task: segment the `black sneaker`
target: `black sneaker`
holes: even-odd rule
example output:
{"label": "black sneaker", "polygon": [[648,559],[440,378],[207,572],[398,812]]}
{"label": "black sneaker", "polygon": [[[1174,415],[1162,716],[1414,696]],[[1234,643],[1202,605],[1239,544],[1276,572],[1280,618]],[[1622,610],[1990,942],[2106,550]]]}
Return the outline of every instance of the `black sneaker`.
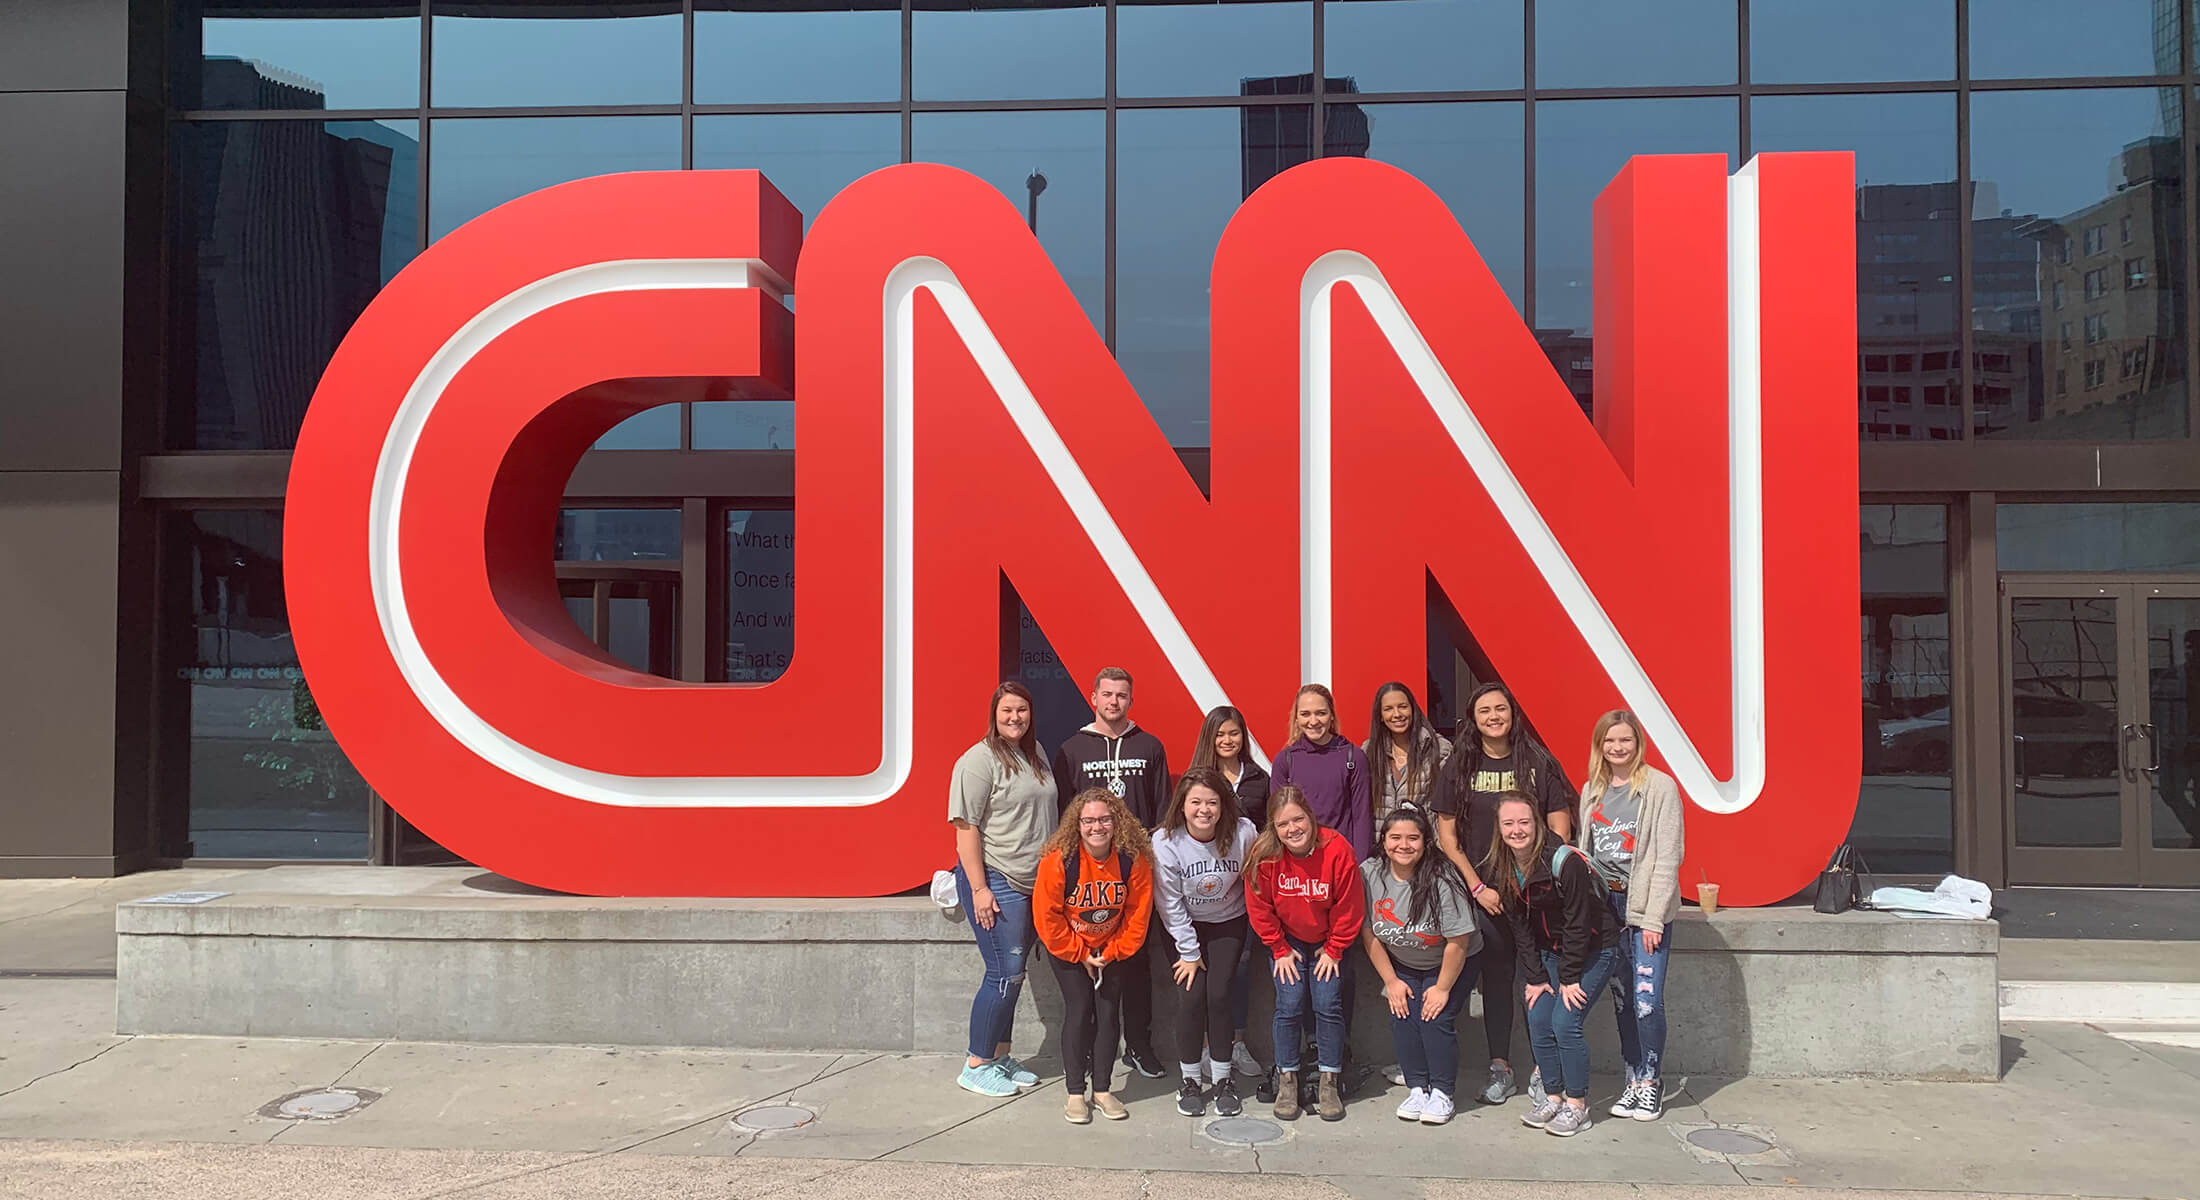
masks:
{"label": "black sneaker", "polygon": [[1645,1079],[1638,1086],[1632,1111],[1628,1115],[1636,1121],[1656,1121],[1662,1116],[1662,1090],[1660,1081],[1656,1079]]}
{"label": "black sneaker", "polygon": [[1184,1078],[1181,1083],[1178,1096],[1177,1107],[1180,1113],[1188,1117],[1198,1117],[1204,1114],[1206,1106],[1205,1097],[1198,1081],[1190,1078]]}
{"label": "black sneaker", "polygon": [[1127,1048],[1124,1057],[1129,1066],[1140,1075],[1149,1078],[1162,1078],[1165,1073],[1163,1066],[1157,1054],[1150,1048]]}
{"label": "black sneaker", "polygon": [[1234,1117],[1240,1115],[1243,1110],[1242,1100],[1232,1077],[1227,1075],[1213,1088],[1213,1100],[1218,1114],[1225,1117]]}

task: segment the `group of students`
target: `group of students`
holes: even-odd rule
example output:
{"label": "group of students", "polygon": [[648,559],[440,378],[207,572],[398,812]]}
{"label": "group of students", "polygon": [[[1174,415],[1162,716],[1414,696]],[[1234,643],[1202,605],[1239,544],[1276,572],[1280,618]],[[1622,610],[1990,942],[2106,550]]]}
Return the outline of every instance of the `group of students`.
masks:
{"label": "group of students", "polygon": [[[1673,779],[1645,763],[1639,722],[1623,709],[1596,721],[1579,809],[1571,786],[1500,683],[1477,688],[1456,744],[1440,736],[1404,683],[1378,688],[1364,745],[1339,736],[1330,690],[1309,683],[1294,700],[1293,736],[1266,772],[1248,755],[1248,722],[1230,706],[1208,713],[1188,769],[1172,778],[1161,741],[1129,720],[1133,681],[1122,669],[1100,671],[1090,698],[1096,718],[1047,759],[1038,747],[1030,692],[1010,681],[994,692],[988,734],[957,761],[949,794],[957,892],[985,964],[959,1086],[986,1096],[1011,1096],[1040,1082],[1011,1052],[1014,1012],[1035,943],[1062,991],[1065,1119],[1077,1124],[1129,1116],[1111,1089],[1119,1039],[1130,1068],[1151,1079],[1166,1073],[1152,1042],[1152,957],[1160,957],[1181,995],[1174,1014],[1180,1113],[1243,1111],[1235,1076],[1264,1074],[1245,1044],[1249,973],[1257,942],[1274,978],[1274,1115],[1294,1120],[1307,1102],[1323,1120],[1342,1119],[1355,964],[1364,955],[1390,1012],[1401,1119],[1439,1126],[1453,1118],[1458,1092],[1457,1016],[1479,986],[1491,1072],[1479,1100],[1499,1105],[1518,1092],[1510,1059],[1515,999],[1525,1006],[1535,1065],[1524,1124],[1566,1137],[1590,1126],[1585,1019],[1600,993],[1611,988],[1628,1080],[1610,1115],[1649,1121],[1661,1116],[1666,967],[1684,846],[1682,804]],[[1300,1086],[1309,1013],[1316,1078],[1304,1103]]]}

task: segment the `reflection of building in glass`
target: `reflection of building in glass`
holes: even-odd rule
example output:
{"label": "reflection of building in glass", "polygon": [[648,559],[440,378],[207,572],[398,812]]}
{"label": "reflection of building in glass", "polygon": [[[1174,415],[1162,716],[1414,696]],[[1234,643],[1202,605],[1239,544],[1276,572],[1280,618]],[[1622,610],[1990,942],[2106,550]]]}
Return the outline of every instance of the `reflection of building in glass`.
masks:
{"label": "reflection of building in glass", "polygon": [[2185,410],[2182,289],[2176,286],[2183,250],[2182,149],[2179,139],[2156,136],[2128,145],[2114,164],[2110,194],[2101,201],[2056,219],[2034,218],[2021,231],[2036,244],[2037,294],[2042,304],[2043,396],[2038,409],[2009,418],[2053,423],[2057,436],[2173,436],[2182,431]]}
{"label": "reflection of building in glass", "polygon": [[1961,438],[1961,331],[1956,322],[1956,268],[1962,211],[1957,183],[1867,185],[1856,190],[1859,371],[1859,437],[1865,440],[1956,439]]}
{"label": "reflection of building in glass", "polygon": [[[1243,195],[1248,198],[1257,188],[1282,171],[1315,158],[1311,105],[1283,105],[1242,108]],[[1361,105],[1326,100],[1323,110],[1323,156],[1366,157],[1370,143],[1370,119]],[[1313,80],[1312,74],[1245,79],[1241,84],[1241,95],[1311,95]],[[1357,83],[1349,78],[1329,78],[1324,82],[1328,95],[1357,93]]]}
{"label": "reflection of building in glass", "polygon": [[[198,123],[186,127],[184,203],[195,208],[197,289],[195,442],[198,448],[283,448],[292,444],[321,369],[353,320],[413,251],[412,222],[389,216],[413,212],[419,148],[416,139],[374,121],[268,121]],[[209,59],[203,64],[208,103],[234,107],[318,110],[323,100],[315,86],[236,59]]]}

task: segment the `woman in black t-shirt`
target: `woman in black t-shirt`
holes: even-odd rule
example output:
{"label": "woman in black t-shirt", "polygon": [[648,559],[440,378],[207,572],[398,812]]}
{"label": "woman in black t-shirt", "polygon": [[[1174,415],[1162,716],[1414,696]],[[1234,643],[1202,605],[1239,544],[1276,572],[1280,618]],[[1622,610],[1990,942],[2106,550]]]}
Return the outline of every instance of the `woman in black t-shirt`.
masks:
{"label": "woman in black t-shirt", "polygon": [[1515,955],[1497,889],[1477,872],[1495,840],[1498,800],[1510,790],[1535,796],[1537,810],[1559,842],[1569,841],[1574,827],[1575,792],[1553,758],[1521,718],[1511,693],[1501,683],[1489,682],[1474,690],[1467,703],[1468,722],[1440,774],[1434,802],[1439,844],[1466,880],[1474,899],[1493,919],[1491,947],[1479,980],[1490,1063],[1490,1081],[1479,1097],[1484,1103],[1499,1104],[1518,1091],[1509,1059],[1518,996],[1512,965]]}

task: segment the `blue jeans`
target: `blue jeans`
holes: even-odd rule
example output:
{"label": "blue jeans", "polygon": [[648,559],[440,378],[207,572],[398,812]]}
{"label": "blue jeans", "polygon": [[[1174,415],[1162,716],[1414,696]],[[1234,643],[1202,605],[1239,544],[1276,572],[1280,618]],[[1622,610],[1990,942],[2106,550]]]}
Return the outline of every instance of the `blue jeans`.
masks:
{"label": "blue jeans", "polygon": [[[1618,956],[1617,948],[1605,947],[1593,953],[1579,983],[1589,1002],[1580,1010],[1569,1009],[1555,991],[1540,996],[1528,1010],[1527,1018],[1535,1061],[1547,1093],[1554,1094],[1561,1084],[1567,1098],[1586,1099],[1590,1072],[1589,1055],[1582,1024],[1609,981]],[[1546,977],[1554,990],[1560,982],[1561,957],[1553,951],[1540,951]]]}
{"label": "blue jeans", "polygon": [[1611,986],[1622,1053],[1631,1080],[1660,1078],[1660,1065],[1666,1041],[1665,983],[1672,930],[1670,922],[1662,927],[1659,947],[1652,952],[1642,947],[1642,930],[1625,926],[1626,892],[1611,892],[1610,902],[1623,927]]}
{"label": "blue jeans", "polygon": [[1471,957],[1464,965],[1450,991],[1447,1003],[1436,1019],[1424,1020],[1421,1014],[1422,997],[1441,977],[1441,967],[1422,969],[1405,965],[1392,958],[1394,974],[1409,987],[1408,1014],[1404,1018],[1391,1014],[1391,1031],[1398,1062],[1408,1087],[1439,1090],[1448,1097],[1456,1094],[1458,1069],[1457,1017],[1475,984],[1478,966]]}
{"label": "blue jeans", "polygon": [[1310,1003],[1313,1010],[1319,1071],[1341,1072],[1345,1045],[1344,989],[1349,979],[1341,969],[1336,977],[1324,981],[1314,978],[1314,966],[1322,948],[1319,944],[1302,942],[1286,935],[1287,945],[1300,953],[1299,978],[1295,984],[1276,978],[1273,1032],[1277,1070],[1299,1071],[1302,1013]]}
{"label": "blue jeans", "polygon": [[972,888],[960,864],[954,870],[958,896],[984,963],[984,976],[971,1004],[968,1056],[986,1062],[996,1057],[998,1045],[1011,1041],[1015,1011],[1026,976],[1026,959],[1035,941],[1030,896],[1016,889],[1001,872],[986,867],[986,882],[1000,910],[991,930],[979,926],[973,914]]}

